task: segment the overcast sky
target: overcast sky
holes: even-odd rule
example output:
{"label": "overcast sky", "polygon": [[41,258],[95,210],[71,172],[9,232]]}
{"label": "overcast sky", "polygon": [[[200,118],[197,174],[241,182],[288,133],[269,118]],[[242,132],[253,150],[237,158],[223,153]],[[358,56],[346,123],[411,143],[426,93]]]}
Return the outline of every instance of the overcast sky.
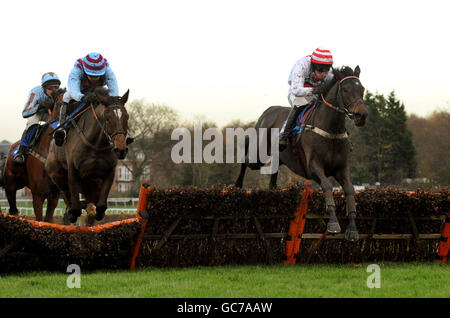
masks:
{"label": "overcast sky", "polygon": [[48,1],[50,0],[2,2],[0,15],[1,59],[0,92],[0,140],[18,140],[27,122],[20,116],[30,89],[39,84],[43,73],[53,71],[61,77],[63,87],[67,87],[67,78],[76,60],[91,52],[100,52],[109,62],[117,77],[121,95],[130,88],[130,100],[143,99],[148,102],[168,105],[177,110],[184,119],[191,120],[198,117],[214,121],[221,126],[236,118],[245,121],[255,120],[269,105],[287,105],[288,75],[295,61],[319,47],[330,49],[334,57],[335,65],[361,66],[361,82],[369,91],[387,94],[393,90],[405,105],[408,114],[428,115],[437,108],[450,110],[449,21],[445,1],[281,1],[231,1],[167,1]]}

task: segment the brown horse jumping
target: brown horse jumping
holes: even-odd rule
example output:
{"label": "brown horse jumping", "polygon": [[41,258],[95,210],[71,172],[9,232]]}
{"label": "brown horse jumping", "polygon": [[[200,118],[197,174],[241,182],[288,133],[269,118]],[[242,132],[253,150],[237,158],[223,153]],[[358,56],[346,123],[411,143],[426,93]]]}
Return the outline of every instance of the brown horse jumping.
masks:
{"label": "brown horse jumping", "polygon": [[128,91],[121,97],[110,97],[104,88],[97,88],[95,92],[97,99],[93,104],[89,105],[76,121],[72,121],[72,126],[67,135],[66,142],[61,147],[57,147],[53,141],[50,146],[49,154],[46,164],[46,170],[54,182],[63,193],[68,207],[65,217],[73,224],[81,214],[82,206],[80,199],[80,193],[85,196],[87,205],[91,204],[95,206],[96,212],[96,220],[101,221],[107,208],[107,198],[114,179],[116,163],[118,159],[124,159],[128,151],[126,139],[128,128],[128,116],[125,105],[128,99]]}
{"label": "brown horse jumping", "polygon": [[[360,69],[358,65],[354,71],[349,67],[343,67],[339,69],[333,69],[334,77],[332,81],[325,86],[329,89],[314,107],[304,123],[302,133],[296,137],[291,138],[291,142],[286,149],[279,154],[279,165],[285,164],[291,170],[302,177],[316,181],[322,188],[325,196],[326,210],[330,217],[326,229],[331,233],[337,233],[341,231],[335,212],[335,204],[332,191],[333,187],[328,177],[334,177],[343,188],[346,198],[346,206],[349,223],[345,233],[345,238],[353,242],[360,238],[355,224],[356,210],[354,195],[355,191],[351,181],[348,159],[351,148],[345,126],[345,120],[346,116],[354,120],[356,126],[363,126],[368,115],[366,108],[363,101],[364,88],[359,79]],[[289,112],[289,107],[273,106],[267,109],[258,120],[256,124],[257,131],[261,128],[281,128]],[[246,161],[241,166],[241,172],[235,184],[238,187],[242,187],[246,169],[259,170],[266,162],[249,163],[247,155]],[[277,172],[271,175],[270,188],[276,188]],[[271,145],[270,134],[268,134],[269,140],[267,144]]]}
{"label": "brown horse jumping", "polygon": [[[43,217],[43,204],[47,198],[47,205],[45,221],[52,222],[54,211],[58,203],[60,192],[48,175],[45,169],[45,161],[48,155],[50,144],[53,138],[49,133],[52,129],[50,125],[45,125],[39,129],[43,129],[37,143],[26,157],[24,165],[15,165],[13,162],[14,157],[10,154],[16,149],[20,141],[18,141],[12,145],[8,154],[3,171],[3,184],[10,208],[9,213],[16,216],[19,212],[16,205],[16,191],[27,186],[31,191],[35,217],[37,221],[42,221]],[[53,93],[54,103],[51,115],[50,122],[56,121],[58,113],[56,109],[56,105],[61,102],[62,95],[66,91],[61,89]]]}

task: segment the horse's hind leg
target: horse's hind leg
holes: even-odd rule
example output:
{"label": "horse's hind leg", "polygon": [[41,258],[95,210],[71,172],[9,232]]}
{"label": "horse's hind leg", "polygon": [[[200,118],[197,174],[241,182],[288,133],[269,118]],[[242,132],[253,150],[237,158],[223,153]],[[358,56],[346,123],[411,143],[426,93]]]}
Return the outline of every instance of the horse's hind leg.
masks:
{"label": "horse's hind leg", "polygon": [[239,188],[242,188],[246,170],[247,166],[247,164],[246,163],[242,163],[241,166],[241,168],[239,176],[235,183],[235,186]]}
{"label": "horse's hind leg", "polygon": [[277,187],[277,181],[278,171],[276,172],[275,173],[271,175],[269,189],[276,189]]}
{"label": "horse's hind leg", "polygon": [[356,207],[354,195],[355,193],[354,188],[351,181],[350,176],[349,168],[348,167],[343,170],[336,173],[336,179],[340,184],[343,188],[345,194],[346,200],[346,209],[347,215],[349,219],[349,223],[345,233],[345,239],[352,241],[358,241],[359,237],[358,231],[355,223],[356,215]]}

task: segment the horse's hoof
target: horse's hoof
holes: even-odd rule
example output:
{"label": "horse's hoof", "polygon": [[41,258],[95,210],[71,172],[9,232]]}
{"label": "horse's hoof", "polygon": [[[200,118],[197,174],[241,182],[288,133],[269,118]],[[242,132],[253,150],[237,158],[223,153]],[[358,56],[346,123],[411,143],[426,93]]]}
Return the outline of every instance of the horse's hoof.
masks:
{"label": "horse's hoof", "polygon": [[98,221],[100,221],[104,218],[105,214],[105,212],[100,212],[98,210],[95,216],[95,219]]}
{"label": "horse's hoof", "polygon": [[90,227],[94,225],[95,223],[95,215],[88,215],[87,218],[86,225]]}
{"label": "horse's hoof", "polygon": [[85,201],[87,200],[80,200],[81,209],[82,209],[86,210],[88,206],[87,202]]}
{"label": "horse's hoof", "polygon": [[76,223],[78,218],[78,216],[71,214],[69,214],[69,222],[72,223]]}
{"label": "horse's hoof", "polygon": [[69,216],[68,218],[68,213],[65,213],[63,216],[63,225],[70,225]]}
{"label": "horse's hoof", "polygon": [[357,231],[355,230],[349,230],[347,229],[345,233],[345,239],[351,242],[355,242],[359,240],[359,235]]}
{"label": "horse's hoof", "polygon": [[66,214],[68,214],[68,219],[70,223],[76,223],[78,218],[81,215],[81,211],[77,212],[73,211],[70,211]]}
{"label": "horse's hoof", "polygon": [[335,234],[336,234],[341,232],[341,228],[338,222],[328,222],[327,227],[327,229],[328,233]]}

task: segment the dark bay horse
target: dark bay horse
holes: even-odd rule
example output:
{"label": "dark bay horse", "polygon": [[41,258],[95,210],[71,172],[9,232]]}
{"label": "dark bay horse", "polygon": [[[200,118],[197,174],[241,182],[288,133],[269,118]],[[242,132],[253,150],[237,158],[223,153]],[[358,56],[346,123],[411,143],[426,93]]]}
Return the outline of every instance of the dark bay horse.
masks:
{"label": "dark bay horse", "polygon": [[103,219],[107,206],[107,198],[115,176],[115,169],[118,159],[124,159],[128,151],[126,139],[128,128],[128,115],[125,105],[128,99],[129,90],[121,97],[110,97],[107,90],[103,88],[96,88],[95,93],[97,100],[86,108],[78,117],[78,121],[72,121],[72,126],[68,132],[66,141],[61,147],[57,147],[54,142],[51,143],[49,154],[46,164],[46,169],[51,178],[57,186],[63,192],[68,209],[65,216],[73,224],[81,214],[82,206],[80,199],[80,193],[86,197],[86,205],[95,205],[95,220]]}
{"label": "dark bay horse", "polygon": [[[360,238],[355,224],[356,210],[354,195],[355,191],[351,181],[348,158],[351,148],[345,126],[346,116],[354,120],[355,126],[363,126],[368,115],[366,108],[363,101],[364,88],[359,79],[360,69],[358,65],[354,71],[346,66],[339,69],[333,69],[334,77],[326,86],[326,93],[318,101],[305,121],[302,133],[296,137],[292,137],[290,143],[286,149],[279,154],[279,165],[284,164],[295,173],[305,178],[316,181],[322,188],[325,196],[326,210],[330,217],[327,226],[328,233],[339,233],[341,229],[335,213],[335,203],[333,197],[333,187],[331,181],[327,178],[332,176],[343,188],[346,199],[346,207],[349,223],[345,233],[345,239],[355,241]],[[271,106],[261,115],[256,124],[256,128],[277,128],[281,129],[291,108],[279,106]],[[241,171],[235,185],[242,188],[245,173],[247,166],[253,170],[259,170],[266,162],[249,163],[247,155],[246,161],[241,166]],[[270,188],[276,188],[277,172],[271,175]],[[270,139],[267,144],[271,145]]]}
{"label": "dark bay horse", "polygon": [[[11,154],[17,147],[20,141],[18,141],[11,146],[5,164],[3,171],[3,185],[9,203],[10,209],[9,213],[16,216],[19,212],[16,205],[16,192],[26,186],[31,189],[32,195],[33,207],[36,221],[42,221],[43,215],[43,204],[47,198],[47,206],[45,218],[45,222],[52,222],[54,211],[58,203],[60,192],[56,185],[52,182],[45,169],[45,162],[48,155],[50,144],[53,138],[49,133],[52,129],[51,126],[46,124],[42,125],[39,140],[26,157],[24,165],[16,165],[12,162],[14,158]],[[62,96],[65,90],[60,89],[52,95],[55,102],[52,106],[49,122],[57,121],[57,117],[56,105],[61,102]]]}

